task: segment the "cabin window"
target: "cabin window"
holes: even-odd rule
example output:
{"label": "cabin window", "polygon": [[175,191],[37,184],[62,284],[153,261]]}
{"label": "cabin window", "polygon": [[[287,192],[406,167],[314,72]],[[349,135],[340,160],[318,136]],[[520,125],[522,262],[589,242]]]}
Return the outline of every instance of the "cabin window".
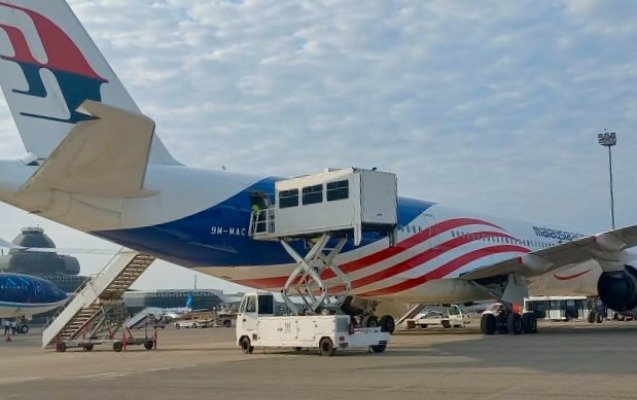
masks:
{"label": "cabin window", "polygon": [[348,180],[344,180],[340,181],[327,183],[326,188],[326,192],[327,201],[334,201],[338,200],[347,199],[349,195],[348,187],[349,183]]}
{"label": "cabin window", "polygon": [[304,187],[302,190],[303,201],[303,205],[322,203],[323,199],[323,186],[319,184],[314,186]]}
{"label": "cabin window", "polygon": [[279,192],[279,208],[285,208],[294,207],[298,206],[299,202],[298,197],[298,189],[293,189],[289,190],[283,190]]}

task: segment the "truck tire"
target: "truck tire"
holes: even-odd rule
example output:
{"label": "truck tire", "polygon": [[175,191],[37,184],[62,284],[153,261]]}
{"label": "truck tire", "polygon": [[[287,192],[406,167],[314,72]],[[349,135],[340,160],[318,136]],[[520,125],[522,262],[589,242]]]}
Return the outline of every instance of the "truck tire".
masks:
{"label": "truck tire", "polygon": [[394,332],[395,328],[395,322],[394,318],[390,315],[385,315],[380,318],[379,323],[382,332],[387,332],[391,334]]}
{"label": "truck tire", "polygon": [[450,321],[442,321],[442,326],[445,328],[451,328],[451,324]]}
{"label": "truck tire", "polygon": [[319,355],[324,356],[329,356],[329,357],[333,356],[336,350],[334,347],[332,340],[329,338],[325,337],[320,340],[318,349],[319,353]]}
{"label": "truck tire", "polygon": [[114,352],[121,352],[123,348],[123,342],[119,341],[118,342],[114,342],[112,347]]}
{"label": "truck tire", "polygon": [[251,344],[250,340],[248,337],[244,336],[240,339],[240,346],[242,350],[245,354],[250,354],[253,352],[254,348]]}
{"label": "truck tire", "polygon": [[27,334],[29,331],[29,326],[25,324],[26,325],[21,325],[20,328],[19,333],[23,334]]}
{"label": "truck tire", "polygon": [[144,342],[144,346],[146,350],[150,350],[152,349],[154,345],[154,341],[151,339],[149,339]]}
{"label": "truck tire", "polygon": [[223,321],[223,326],[228,328],[232,326],[232,321],[229,319],[227,319]]}
{"label": "truck tire", "polygon": [[93,350],[94,346],[94,344],[90,343],[91,344],[87,344],[83,346],[84,351],[85,351],[89,352]]}
{"label": "truck tire", "polygon": [[384,352],[386,348],[386,344],[378,344],[380,345],[376,345],[370,346],[370,347],[374,353],[380,353]]}
{"label": "truck tire", "polygon": [[362,318],[361,324],[365,327],[375,327],[379,326],[378,316],[370,315]]}

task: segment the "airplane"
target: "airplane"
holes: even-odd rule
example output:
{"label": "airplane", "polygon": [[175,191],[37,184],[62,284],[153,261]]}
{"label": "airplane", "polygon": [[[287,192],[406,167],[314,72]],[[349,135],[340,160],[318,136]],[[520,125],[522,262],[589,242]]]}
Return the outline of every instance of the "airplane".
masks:
{"label": "airplane", "polygon": [[187,297],[185,307],[181,307],[163,308],[161,316],[167,318],[171,319],[175,319],[193,311],[192,304],[193,300],[192,293],[189,293]]}
{"label": "airplane", "polygon": [[[226,171],[209,171],[185,166],[173,158],[156,133],[154,120],[142,113],[64,0],[0,0],[0,83],[27,153],[13,160],[0,160],[0,201],[132,249],[233,282],[265,290],[280,291],[296,264],[280,243],[254,240],[248,232],[252,207],[274,203],[274,183],[282,177],[242,175]],[[506,304],[520,303],[525,295],[598,294],[609,307],[618,311],[635,311],[637,304],[637,270],[634,266],[635,255],[626,250],[637,244],[637,225],[585,236],[575,230],[547,224],[480,215],[431,202],[400,197],[397,202],[399,227],[393,246],[388,236],[366,232],[359,246],[350,241],[335,262],[353,285],[347,313],[365,312],[366,324],[378,323],[392,331],[394,320],[389,314],[379,318],[373,313],[376,303],[457,303],[493,299]],[[535,332],[533,316],[507,312],[498,321],[484,317],[480,327],[486,335],[495,332],[494,324],[505,322],[508,333]],[[327,286],[336,284],[333,276],[323,276]]]}
{"label": "airplane", "polygon": [[67,299],[66,293],[54,283],[44,279],[26,275],[0,272],[0,318],[10,318],[29,317],[50,311],[59,307],[65,303]]}

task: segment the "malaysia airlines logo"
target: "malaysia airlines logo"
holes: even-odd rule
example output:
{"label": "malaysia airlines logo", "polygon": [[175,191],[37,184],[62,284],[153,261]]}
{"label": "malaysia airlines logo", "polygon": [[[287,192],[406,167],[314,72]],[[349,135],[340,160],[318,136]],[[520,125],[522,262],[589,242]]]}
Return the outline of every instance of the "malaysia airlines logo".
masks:
{"label": "malaysia airlines logo", "polygon": [[18,11],[25,13],[32,22],[47,59],[45,63],[38,61],[29,45],[25,32],[24,24],[7,23],[6,18],[0,18],[0,29],[4,30],[14,50],[14,56],[0,54],[0,59],[13,62],[19,65],[26,80],[27,90],[12,89],[13,93],[44,99],[56,95],[49,92],[41,74],[43,69],[48,70],[57,81],[64,101],[68,109],[69,114],[68,118],[24,112],[19,112],[23,116],[72,124],[93,118],[75,110],[87,99],[101,102],[101,84],[109,82],[95,72],[77,46],[62,29],[50,20],[37,12],[25,8],[0,1],[0,12],[4,13],[3,8],[13,12]]}

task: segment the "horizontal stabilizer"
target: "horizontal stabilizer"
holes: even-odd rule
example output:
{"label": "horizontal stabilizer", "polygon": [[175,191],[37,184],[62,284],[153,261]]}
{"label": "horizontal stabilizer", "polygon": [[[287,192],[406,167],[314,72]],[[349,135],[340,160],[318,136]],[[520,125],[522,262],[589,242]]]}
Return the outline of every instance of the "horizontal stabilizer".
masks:
{"label": "horizontal stabilizer", "polygon": [[91,197],[127,198],[148,196],[154,194],[143,188],[145,174],[155,125],[154,121],[144,115],[123,110],[87,99],[78,110],[92,119],[78,123],[20,190],[20,194],[26,194],[47,191],[59,191]]}

